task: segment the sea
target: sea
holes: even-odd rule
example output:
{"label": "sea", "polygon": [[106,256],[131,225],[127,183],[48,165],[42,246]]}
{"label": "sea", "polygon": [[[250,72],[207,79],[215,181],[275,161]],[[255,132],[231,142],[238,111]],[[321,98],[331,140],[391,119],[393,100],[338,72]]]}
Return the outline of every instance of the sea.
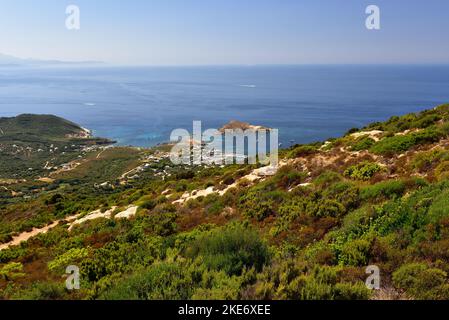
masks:
{"label": "sea", "polygon": [[238,120],[279,130],[279,140],[285,148],[293,144],[314,142],[340,136],[351,128],[364,126],[372,122],[386,120],[392,116],[428,109],[449,102],[449,65],[327,65],[267,66],[133,67],[124,67],[103,65],[94,67],[0,67],[0,117],[9,117],[24,113],[58,115],[92,130],[96,136],[113,139],[120,145],[149,147],[169,141],[171,132],[175,129],[185,129],[192,132],[193,121],[202,121],[203,129],[220,128],[231,120]]}

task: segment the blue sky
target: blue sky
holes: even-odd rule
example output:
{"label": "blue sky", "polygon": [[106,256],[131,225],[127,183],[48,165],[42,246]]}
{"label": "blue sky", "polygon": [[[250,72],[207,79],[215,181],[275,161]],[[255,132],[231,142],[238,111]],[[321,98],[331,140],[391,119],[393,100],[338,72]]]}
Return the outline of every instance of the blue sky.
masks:
{"label": "blue sky", "polygon": [[[244,64],[328,64],[369,63],[449,63],[449,1],[444,0],[212,0],[4,0],[0,2],[0,52],[21,57],[68,60],[97,60],[120,64],[177,65]],[[68,31],[65,27],[65,7],[70,4],[79,5],[81,12],[81,31]],[[370,31],[365,28],[365,8],[371,4],[379,5],[381,12],[381,31]]]}

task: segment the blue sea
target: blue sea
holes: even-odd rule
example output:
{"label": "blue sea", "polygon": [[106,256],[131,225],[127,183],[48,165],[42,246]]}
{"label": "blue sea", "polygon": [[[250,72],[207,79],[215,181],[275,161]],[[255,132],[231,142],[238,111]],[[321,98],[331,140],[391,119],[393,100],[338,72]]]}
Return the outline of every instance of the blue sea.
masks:
{"label": "blue sea", "polygon": [[49,67],[44,68],[0,67],[0,116],[14,116],[22,113],[53,114],[66,118],[94,131],[95,135],[114,139],[121,145],[151,146],[168,141],[172,130],[179,128],[192,130],[192,120],[202,120],[204,129],[219,128],[231,120],[239,120],[279,129],[281,142],[286,146],[295,143],[311,142],[339,136],[351,128],[363,126],[374,121],[383,121],[394,115],[399,115],[437,106],[449,102],[449,66],[243,66],[211,67],[92,67],[77,68]]}

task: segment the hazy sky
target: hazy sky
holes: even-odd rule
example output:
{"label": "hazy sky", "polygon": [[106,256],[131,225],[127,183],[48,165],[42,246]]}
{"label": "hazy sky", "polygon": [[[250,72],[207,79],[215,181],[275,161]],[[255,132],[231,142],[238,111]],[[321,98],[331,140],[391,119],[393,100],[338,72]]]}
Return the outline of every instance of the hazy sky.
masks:
{"label": "hazy sky", "polygon": [[[0,0],[0,53],[43,59],[78,60],[99,60],[112,63],[162,65],[234,64],[399,63],[449,63],[449,0],[216,0]],[[78,5],[81,11],[81,31],[68,31],[65,27],[65,9],[68,4]],[[379,5],[381,12],[381,30],[375,31],[365,29],[365,8],[371,4]]]}

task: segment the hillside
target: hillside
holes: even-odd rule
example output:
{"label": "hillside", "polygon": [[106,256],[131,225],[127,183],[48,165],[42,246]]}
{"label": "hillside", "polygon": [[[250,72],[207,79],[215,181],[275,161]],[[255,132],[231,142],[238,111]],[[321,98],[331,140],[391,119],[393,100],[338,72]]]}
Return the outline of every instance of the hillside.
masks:
{"label": "hillside", "polygon": [[51,115],[40,115],[24,114],[16,117],[6,118],[0,118],[0,139],[4,141],[59,141],[63,141],[71,137],[77,137],[86,138],[90,136],[88,131],[73,123],[64,119]]}
{"label": "hillside", "polygon": [[[306,145],[298,145],[280,152],[280,167],[274,172],[268,168],[247,165],[213,166],[173,166],[169,160],[168,145],[149,150],[134,148],[98,147],[82,153],[77,163],[64,169],[48,172],[37,181],[19,182],[9,176],[6,188],[22,195],[5,197],[0,209],[0,297],[7,299],[354,299],[449,299],[449,104],[418,113],[397,117],[359,129],[352,129],[342,137]],[[64,270],[69,265],[78,265],[81,272],[81,290],[69,291],[64,288]],[[365,285],[368,265],[378,266],[381,275],[380,290],[368,290]],[[61,127],[48,135],[58,139],[80,129],[68,122],[60,123]],[[16,119],[16,125],[32,135],[38,122],[28,127],[25,121]]]}
{"label": "hillside", "polygon": [[[89,131],[67,120],[51,115],[30,115],[24,114],[16,117],[6,118],[0,118],[0,184],[4,192],[0,196],[0,200],[9,194],[17,194],[16,190],[5,187],[15,181],[25,182],[44,177],[53,172],[70,166],[73,161],[92,151],[114,143],[106,139],[92,137]],[[29,186],[33,187],[34,183]]]}

